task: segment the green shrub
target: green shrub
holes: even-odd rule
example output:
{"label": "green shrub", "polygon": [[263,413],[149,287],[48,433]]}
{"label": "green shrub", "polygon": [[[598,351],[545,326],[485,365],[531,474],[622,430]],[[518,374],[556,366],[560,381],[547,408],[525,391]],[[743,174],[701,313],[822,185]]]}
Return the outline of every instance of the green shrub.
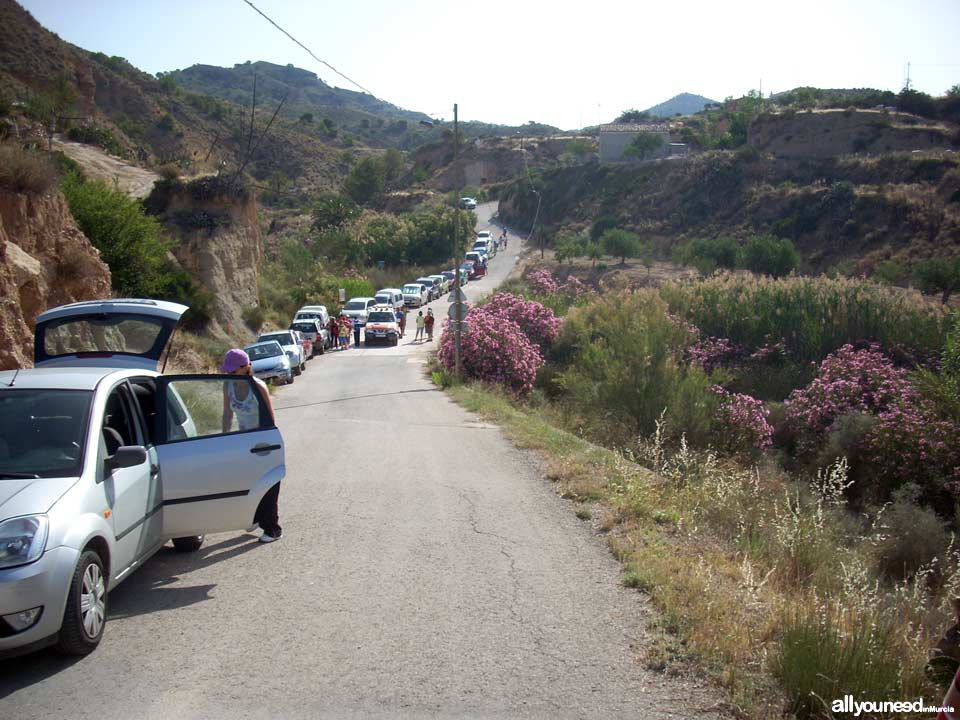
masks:
{"label": "green shrub", "polygon": [[677,436],[688,430],[706,434],[711,413],[710,400],[702,396],[709,384],[698,368],[685,368],[680,359],[691,338],[686,329],[668,317],[665,303],[651,291],[631,292],[619,291],[591,299],[587,304],[569,311],[556,344],[555,354],[562,369],[556,379],[571,407],[588,418],[598,419],[594,431],[608,441],[633,444],[637,436],[652,434],[665,409],[667,423]]}
{"label": "green shrub", "polygon": [[719,268],[736,269],[739,245],[733,237],[719,237],[710,239],[695,239],[674,249],[673,256],[675,263],[695,266],[702,274],[707,275]]}
{"label": "green shrub", "polygon": [[942,557],[950,542],[950,536],[943,521],[930,509],[916,504],[921,492],[920,488],[914,485],[905,485],[895,492],[893,504],[881,515],[883,529],[873,549],[875,566],[878,572],[885,577],[895,581],[912,578],[922,568],[929,567],[934,560]]}
{"label": "green shrub", "polygon": [[245,324],[255,333],[259,332],[265,323],[266,319],[265,311],[261,305],[254,305],[252,306],[244,306],[241,312],[241,316]]}
{"label": "green shrub", "polygon": [[157,121],[156,125],[158,129],[165,133],[169,133],[173,132],[176,126],[173,116],[168,112],[161,116],[161,118]]}
{"label": "green shrub", "polygon": [[27,150],[13,144],[0,144],[0,187],[10,192],[18,193],[37,194],[44,193],[57,185],[58,173],[48,154],[39,151]]}
{"label": "green shrub", "polygon": [[116,137],[109,129],[95,125],[87,125],[71,127],[67,132],[69,139],[76,142],[95,145],[102,148],[115,155],[122,156],[125,154],[125,148]]}
{"label": "green shrub", "polygon": [[794,246],[792,241],[786,238],[758,235],[750,238],[738,252],[737,266],[758,274],[769,275],[773,277],[782,277],[799,268],[800,257]]}
{"label": "green shrub", "polygon": [[11,113],[12,109],[12,102],[6,94],[0,92],[0,117],[5,117]]}
{"label": "green shrub", "polygon": [[157,297],[166,287],[167,253],[172,244],[163,237],[161,224],[154,218],[146,215],[142,206],[122,192],[98,181],[84,181],[74,173],[68,171],[63,180],[63,191],[77,224],[98,250],[111,271],[113,289],[123,297]]}

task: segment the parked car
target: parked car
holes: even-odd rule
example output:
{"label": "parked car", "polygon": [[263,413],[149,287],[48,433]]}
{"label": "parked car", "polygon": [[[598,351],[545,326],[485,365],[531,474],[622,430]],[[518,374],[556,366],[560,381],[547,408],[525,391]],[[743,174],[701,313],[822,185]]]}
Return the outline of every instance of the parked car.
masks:
{"label": "parked car", "polygon": [[[108,594],[171,538],[177,551],[198,550],[205,534],[250,528],[263,496],[285,476],[284,442],[252,378],[233,375],[161,375],[157,368],[186,305],[152,300],[109,300],[77,303],[49,310],[36,317],[34,369],[0,371],[0,655],[11,656],[54,644],[67,654],[84,655],[94,650],[101,641],[108,616]],[[222,425],[223,397],[244,386],[254,404],[242,427],[235,416],[228,427]]]}
{"label": "parked car", "polygon": [[375,295],[375,299],[378,305],[390,306],[397,310],[404,306],[404,302],[402,289],[394,288],[386,288],[378,291]]}
{"label": "parked car", "polygon": [[465,260],[473,260],[476,264],[478,266],[476,270],[478,276],[482,276],[486,274],[487,262],[485,255],[477,251],[470,251],[465,254]]}
{"label": "parked car", "polygon": [[426,286],[421,283],[408,283],[403,286],[402,291],[405,306],[410,307],[419,307],[429,302],[429,292]]}
{"label": "parked car", "polygon": [[460,207],[464,209],[475,210],[477,206],[477,202],[476,199],[469,197],[462,197],[460,201]]}
{"label": "parked car", "polygon": [[275,340],[280,343],[289,358],[295,375],[300,375],[306,368],[306,356],[302,344],[295,336],[294,331],[287,330],[262,333],[258,338],[258,342],[270,340]]}
{"label": "parked car", "polygon": [[423,277],[417,278],[415,282],[422,283],[428,288],[431,301],[440,297],[441,295],[440,281],[436,278],[431,276],[425,276]]}
{"label": "parked car", "polygon": [[384,341],[394,346],[398,344],[400,331],[395,309],[387,305],[373,307],[368,314],[368,321],[364,328],[364,344],[369,345],[377,341]]}
{"label": "parked car", "polygon": [[326,324],[322,323],[319,318],[293,320],[289,329],[297,331],[301,333],[311,341],[312,346],[309,356],[311,357],[317,354],[323,354],[326,348],[330,347],[330,343],[329,331]]}
{"label": "parked car", "polygon": [[301,332],[295,329],[291,329],[295,336],[295,337],[300,343],[303,349],[305,361],[313,358],[313,343],[311,339],[307,337]]}
{"label": "parked car", "polygon": [[495,254],[495,245],[490,239],[479,239],[475,241],[472,249],[475,251],[481,252],[485,254],[489,257]]}
{"label": "parked car", "polygon": [[[454,285],[457,278],[458,274],[452,270],[442,271],[440,274],[444,276],[447,280],[449,289],[452,291]],[[461,279],[460,284],[463,284]]]}
{"label": "parked car", "polygon": [[358,323],[361,328],[366,322],[369,309],[376,305],[376,298],[368,297],[353,298],[346,303],[341,314],[348,316],[355,327]]}
{"label": "parked car", "polygon": [[[321,326],[325,326],[329,321],[329,314],[325,305],[308,305],[300,308],[294,316],[293,321],[316,319],[320,322]],[[331,347],[328,343],[327,347]]]}
{"label": "parked car", "polygon": [[290,359],[277,340],[268,341],[255,343],[244,348],[250,358],[253,371],[255,376],[265,381],[285,384],[294,383],[294,374]]}
{"label": "parked car", "polygon": [[428,277],[437,281],[439,289],[439,295],[442,296],[446,294],[450,291],[450,279],[441,273],[433,274]]}
{"label": "parked car", "polygon": [[477,262],[473,260],[467,260],[458,268],[462,271],[467,273],[469,281],[479,278],[481,275],[479,271],[479,266]]}

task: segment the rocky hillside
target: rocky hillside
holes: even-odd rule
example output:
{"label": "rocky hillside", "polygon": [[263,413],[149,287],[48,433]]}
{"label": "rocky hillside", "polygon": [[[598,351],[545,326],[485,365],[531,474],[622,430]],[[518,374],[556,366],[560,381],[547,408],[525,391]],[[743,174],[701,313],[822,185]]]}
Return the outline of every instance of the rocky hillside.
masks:
{"label": "rocky hillside", "polygon": [[43,192],[13,192],[0,188],[0,369],[31,366],[33,354],[33,323],[37,314],[48,308],[67,303],[110,296],[110,272],[89,241],[77,227],[62,195],[55,187]]}
{"label": "rocky hillside", "polygon": [[682,93],[664,102],[646,109],[644,112],[651,117],[669,118],[678,115],[692,115],[701,111],[708,105],[713,105],[717,102],[705,97],[689,93]]}
{"label": "rocky hillside", "polygon": [[[587,231],[601,218],[653,241],[667,258],[675,245],[694,238],[728,235],[744,239],[752,234],[768,233],[793,240],[801,253],[804,271],[817,272],[830,269],[871,273],[882,266],[898,280],[908,278],[912,264],[923,258],[960,256],[960,166],[956,152],[908,152],[820,157],[777,157],[748,145],[736,151],[713,151],[682,159],[623,165],[588,165],[550,170],[538,175],[535,182],[542,193],[540,220],[548,241],[562,233]],[[530,225],[537,202],[527,182],[516,182],[501,195],[500,214],[509,224]],[[770,137],[770,147],[782,147],[786,138],[766,135],[762,124],[755,137]]]}

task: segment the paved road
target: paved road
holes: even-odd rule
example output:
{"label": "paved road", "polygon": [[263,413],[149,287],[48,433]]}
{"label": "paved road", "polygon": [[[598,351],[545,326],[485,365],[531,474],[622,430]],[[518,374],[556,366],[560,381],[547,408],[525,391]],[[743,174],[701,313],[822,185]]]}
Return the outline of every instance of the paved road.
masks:
{"label": "paved road", "polygon": [[[288,472],[280,497],[283,540],[260,546],[252,533],[212,535],[199,553],[185,557],[164,549],[111,595],[110,618],[101,648],[86,658],[69,662],[47,652],[0,664],[0,718],[131,718],[191,720],[195,718],[665,718],[714,717],[697,710],[712,704],[711,694],[645,671],[637,658],[646,609],[641,596],[620,586],[618,566],[603,545],[541,477],[533,457],[512,447],[501,434],[452,403],[424,378],[424,350],[407,337],[398,348],[353,349],[316,358],[295,385],[280,389],[274,401],[286,442]],[[491,277],[465,288],[471,298],[507,275],[520,245],[514,235],[509,250],[493,260]],[[433,304],[445,313],[445,299]]]}

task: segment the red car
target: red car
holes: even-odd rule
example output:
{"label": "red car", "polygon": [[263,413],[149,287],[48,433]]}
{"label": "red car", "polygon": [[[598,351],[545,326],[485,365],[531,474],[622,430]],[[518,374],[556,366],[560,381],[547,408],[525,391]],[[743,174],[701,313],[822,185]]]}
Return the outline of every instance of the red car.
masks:
{"label": "red car", "polygon": [[470,260],[464,262],[460,267],[468,272],[468,278],[471,280],[478,278],[485,274],[485,269],[479,266],[474,261]]}

